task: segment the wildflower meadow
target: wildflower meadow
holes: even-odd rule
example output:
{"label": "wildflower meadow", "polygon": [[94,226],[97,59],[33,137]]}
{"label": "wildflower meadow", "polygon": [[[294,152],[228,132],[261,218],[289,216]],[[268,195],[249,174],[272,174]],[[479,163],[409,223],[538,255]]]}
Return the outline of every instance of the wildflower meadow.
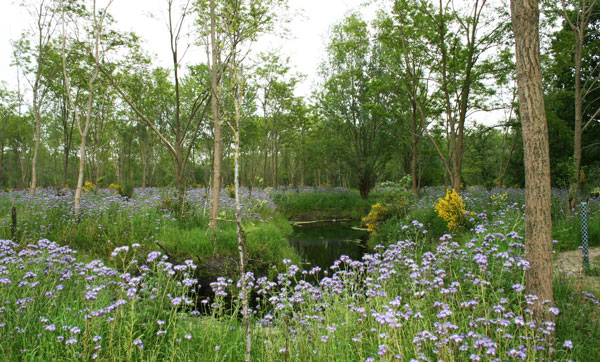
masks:
{"label": "wildflower meadow", "polygon": [[[525,271],[530,265],[523,257],[523,190],[471,190],[459,198],[440,189],[429,189],[400,213],[379,221],[370,241],[376,244],[358,261],[343,255],[329,268],[305,268],[296,254],[287,248],[282,218],[271,198],[273,194],[291,192],[311,198],[312,190],[255,192],[244,199],[250,252],[257,259],[245,278],[251,294],[251,324],[252,360],[260,361],[596,361],[600,355],[599,294],[576,275],[557,274],[555,281],[555,303],[546,307],[556,320],[536,322],[529,307],[538,297],[524,293]],[[206,201],[201,189],[188,192],[185,218],[167,208],[168,190],[138,190],[129,199],[108,190],[89,191],[82,200],[82,217],[69,214],[69,196],[54,196],[50,190],[32,197],[13,191],[0,194],[3,210],[14,204],[18,211],[18,227],[11,240],[11,214],[5,213],[0,224],[0,285],[2,297],[0,311],[1,360],[10,361],[54,360],[143,361],[242,361],[246,345],[239,296],[241,286],[235,274],[223,268],[223,275],[206,276],[207,260],[226,259],[226,245],[213,250],[211,237],[193,238],[207,231],[199,227]],[[166,235],[176,230],[203,246],[176,248]],[[576,225],[576,217],[563,214],[560,192],[556,192],[555,218],[562,229],[569,221]],[[600,209],[597,198],[590,202],[590,224],[596,231]],[[374,211],[393,201],[382,192],[372,200]],[[259,245],[264,243],[281,244],[269,254]],[[216,240],[227,244],[228,232],[225,228]],[[461,206],[461,223],[451,212]],[[452,202],[452,207],[444,209],[444,200]],[[557,245],[575,241],[555,240]]]}

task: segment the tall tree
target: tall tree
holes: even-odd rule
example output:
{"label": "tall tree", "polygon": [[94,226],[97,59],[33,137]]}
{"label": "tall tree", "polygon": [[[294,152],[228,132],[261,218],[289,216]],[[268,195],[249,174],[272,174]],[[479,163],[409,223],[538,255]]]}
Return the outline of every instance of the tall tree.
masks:
{"label": "tall tree", "polygon": [[[484,77],[494,72],[493,63],[485,62],[485,54],[500,44],[508,22],[503,22],[501,14],[492,12],[490,3],[486,0],[476,0],[460,5],[452,1],[445,4],[439,0],[438,15],[436,19],[438,30],[434,39],[438,49],[439,62],[436,67],[439,78],[441,95],[443,99],[444,109],[448,131],[449,154],[445,164],[450,165],[451,171],[450,177],[452,186],[455,190],[460,191],[462,179],[462,164],[464,152],[465,123],[470,112],[483,106],[481,100],[474,99],[478,92],[482,94],[488,93],[490,89],[481,84]],[[466,6],[465,13],[455,9],[456,6]],[[455,29],[452,28],[450,22],[454,23]],[[452,11],[448,8],[452,5]]]}
{"label": "tall tree", "polygon": [[537,320],[552,318],[552,314],[547,312],[544,303],[553,303],[552,277],[552,239],[550,166],[547,121],[545,113],[540,56],[539,31],[539,12],[537,0],[511,0],[511,14],[515,40],[518,93],[523,136],[526,191],[525,230],[525,258],[530,264],[526,272],[526,293],[537,296],[532,309]]}
{"label": "tall tree", "polygon": [[289,75],[289,60],[282,60],[281,57],[274,53],[264,53],[259,56],[260,63],[256,69],[255,73],[260,91],[258,98],[262,112],[263,136],[263,181],[265,186],[271,186],[276,187],[278,183],[278,168],[281,143],[281,134],[285,119],[285,114],[289,112],[293,105],[295,98],[293,92],[298,79]]}
{"label": "tall tree", "polygon": [[223,144],[221,126],[220,91],[219,86],[222,73],[222,64],[220,44],[217,38],[217,30],[215,0],[210,0],[209,6],[210,10],[210,78],[211,100],[211,107],[213,122],[213,134],[214,138],[213,153],[212,188],[211,215],[209,225],[212,230],[216,229],[217,225],[219,206],[219,198],[221,187],[221,172],[222,150]]}
{"label": "tall tree", "polygon": [[[17,96],[6,88],[6,84],[0,81],[0,185],[8,187],[11,176],[9,172],[11,168],[8,166],[7,151],[16,140],[17,130],[23,126],[19,122],[15,122],[17,119]],[[15,166],[14,171],[18,170]]]}
{"label": "tall tree", "polygon": [[[62,17],[62,60],[63,74],[65,81],[65,90],[70,106],[74,111],[77,128],[81,136],[80,151],[80,158],[78,175],[74,198],[74,214],[78,215],[83,184],[86,159],[86,141],[92,120],[92,109],[94,101],[96,86],[100,70],[101,39],[104,29],[105,21],[108,15],[108,7],[112,4],[112,0],[109,0],[104,8],[100,9],[97,8],[97,1],[93,0],[89,14],[90,18],[91,33],[89,39],[75,39],[78,43],[82,45],[85,51],[91,53],[93,63],[91,67],[87,82],[87,98],[83,114],[84,120],[81,119],[81,114],[72,94],[70,76],[67,69],[66,54],[66,50],[67,36],[66,31],[67,23],[66,19],[67,11],[72,10],[71,5],[63,2]],[[85,14],[86,10],[80,8],[70,14]],[[74,34],[78,35],[77,30]]]}
{"label": "tall tree", "polygon": [[[185,0],[180,7],[175,0],[167,0],[167,26],[169,35],[174,87],[172,98],[174,105],[174,113],[167,121],[168,126],[162,130],[155,119],[137,106],[132,98],[132,94],[127,92],[119,82],[119,78],[124,76],[114,77],[108,67],[102,67],[101,70],[125,101],[135,113],[159,138],[169,151],[175,165],[176,184],[178,189],[180,208],[183,213],[185,189],[185,169],[201,127],[208,108],[208,101],[210,93],[208,87],[199,88],[194,96],[184,100],[182,89],[181,62],[190,44],[182,45],[185,36],[189,18],[193,14],[192,0]],[[139,59],[139,55],[134,53],[134,57]],[[126,73],[126,68],[121,70]]]}
{"label": "tall tree", "polygon": [[[587,97],[596,89],[600,87],[599,81],[597,77],[589,79],[583,82],[582,70],[585,58],[584,50],[589,24],[597,4],[597,0],[587,0],[573,1],[561,0],[562,14],[565,20],[572,32],[575,40],[573,53],[574,77],[574,124],[573,175],[570,187],[569,199],[570,203],[570,209],[574,208],[578,198],[581,178],[580,175],[582,152],[582,134],[600,115],[600,108],[591,111],[589,117],[584,120],[584,106]],[[596,65],[588,65],[594,69],[587,70],[590,73],[597,73],[600,63],[596,60]]]}
{"label": "tall tree", "polygon": [[26,7],[34,23],[29,35],[33,38],[33,45],[25,33],[21,45],[21,56],[26,58],[23,69],[28,73],[25,77],[29,83],[32,91],[32,111],[35,123],[34,132],[34,148],[31,167],[31,180],[29,190],[30,195],[34,195],[37,184],[37,173],[38,157],[41,139],[42,108],[49,88],[44,83],[43,74],[47,63],[46,56],[57,22],[56,23],[57,10],[51,0],[38,0],[28,4],[23,2],[22,5]]}
{"label": "tall tree", "polygon": [[352,14],[333,28],[332,38],[328,47],[328,58],[323,67],[326,79],[319,101],[320,112],[331,133],[330,148],[340,162],[345,162],[354,175],[353,184],[357,186],[362,198],[366,198],[374,184],[376,175],[383,165],[391,149],[391,115],[388,111],[389,89],[381,86],[380,79],[382,68],[379,62],[378,48],[370,43],[367,23],[356,14]]}
{"label": "tall tree", "polygon": [[[210,229],[216,229],[218,221],[219,199],[221,184],[221,172],[222,132],[221,128],[223,107],[220,82],[225,76],[227,69],[231,69],[231,61],[235,53],[238,62],[237,67],[241,65],[249,52],[251,44],[257,40],[258,36],[272,30],[276,20],[283,15],[276,10],[285,8],[287,0],[227,0],[220,2],[210,1],[197,1],[197,7],[200,18],[198,23],[204,28],[205,36],[209,37],[207,53],[211,62],[211,108],[213,112],[213,132],[214,138],[213,161],[213,187]],[[229,76],[231,79],[232,71]]]}
{"label": "tall tree", "polygon": [[440,113],[436,109],[436,99],[428,94],[430,87],[427,77],[434,58],[428,54],[429,45],[424,34],[428,29],[427,22],[431,23],[431,18],[425,16],[426,12],[423,8],[427,6],[424,2],[417,1],[395,0],[391,17],[385,17],[379,20],[379,40],[382,44],[385,52],[389,53],[385,66],[389,68],[389,74],[394,75],[396,82],[400,85],[401,93],[408,95],[408,105],[410,109],[410,162],[410,170],[413,193],[418,196],[421,183],[421,139],[426,135],[430,136],[425,127],[431,118]]}

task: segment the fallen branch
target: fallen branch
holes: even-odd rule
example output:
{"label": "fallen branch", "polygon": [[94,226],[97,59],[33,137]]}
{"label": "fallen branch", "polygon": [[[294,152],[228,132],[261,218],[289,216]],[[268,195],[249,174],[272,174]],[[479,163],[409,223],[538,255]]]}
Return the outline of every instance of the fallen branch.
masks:
{"label": "fallen branch", "polygon": [[325,222],[339,222],[352,221],[352,219],[332,219],[328,220],[326,219],[324,220],[320,220],[300,221],[291,221],[290,223],[293,225],[298,226],[308,224],[318,223]]}

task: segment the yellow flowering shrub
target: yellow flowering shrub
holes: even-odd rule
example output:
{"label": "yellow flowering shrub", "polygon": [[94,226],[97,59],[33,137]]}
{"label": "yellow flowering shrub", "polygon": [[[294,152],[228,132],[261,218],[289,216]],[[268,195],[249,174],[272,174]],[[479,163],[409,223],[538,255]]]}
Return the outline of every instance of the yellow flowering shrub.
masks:
{"label": "yellow flowering shrub", "polygon": [[111,190],[115,191],[115,194],[123,195],[124,191],[123,187],[117,184],[111,183],[108,188]]}
{"label": "yellow flowering shrub", "polygon": [[89,181],[85,181],[85,182],[82,188],[83,192],[87,192],[86,193],[91,191],[95,191],[97,187],[96,186],[96,185]]}
{"label": "yellow flowering shrub", "polygon": [[446,195],[444,199],[439,199],[437,204],[435,206],[435,210],[442,219],[447,222],[450,231],[455,232],[467,221],[465,217],[466,211],[462,198],[454,189],[450,190],[446,190]]}
{"label": "yellow flowering shrub", "polygon": [[381,203],[377,203],[372,206],[371,210],[367,216],[362,219],[365,224],[366,224],[368,231],[372,233],[377,232],[378,224],[384,221],[388,218],[389,210],[389,206]]}

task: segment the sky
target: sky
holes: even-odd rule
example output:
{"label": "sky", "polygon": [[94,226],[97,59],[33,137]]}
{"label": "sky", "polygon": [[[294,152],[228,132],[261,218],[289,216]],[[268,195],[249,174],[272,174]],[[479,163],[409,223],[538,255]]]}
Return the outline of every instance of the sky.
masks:
{"label": "sky", "polygon": [[[367,19],[373,19],[375,12],[374,6],[360,6],[366,0],[288,0],[290,7],[290,13],[294,14],[288,26],[292,38],[282,39],[271,36],[263,37],[253,48],[258,51],[277,50],[285,57],[289,57],[293,72],[305,73],[306,77],[298,86],[297,95],[308,96],[316,83],[318,66],[325,56],[325,46],[329,29],[351,11],[361,11]],[[143,38],[145,50],[152,55],[156,55],[155,65],[170,66],[170,53],[168,33],[164,20],[166,9],[165,0],[115,0],[108,11],[115,17],[119,30],[134,31]],[[8,83],[10,88],[16,88],[16,69],[10,66],[12,59],[12,49],[11,40],[16,40],[25,29],[33,24],[33,18],[14,0],[0,0],[0,80]],[[191,63],[203,62],[205,58],[205,50],[198,49],[187,53],[184,62]],[[24,0],[30,2],[37,2],[37,0]],[[383,1],[379,0],[379,7]]]}

